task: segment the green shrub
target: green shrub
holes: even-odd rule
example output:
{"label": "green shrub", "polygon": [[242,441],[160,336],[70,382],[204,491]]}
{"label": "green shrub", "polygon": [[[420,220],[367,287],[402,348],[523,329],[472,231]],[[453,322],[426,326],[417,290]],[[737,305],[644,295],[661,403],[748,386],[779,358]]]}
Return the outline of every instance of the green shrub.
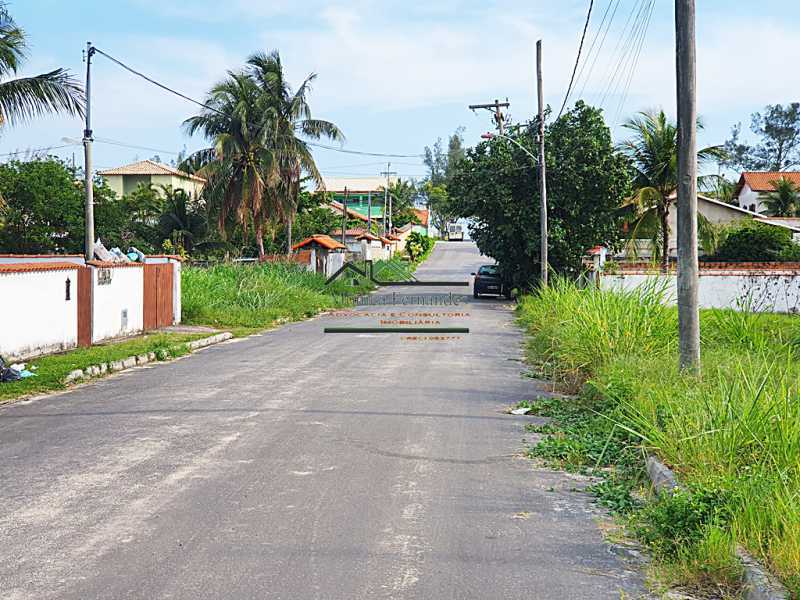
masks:
{"label": "green shrub", "polygon": [[653,551],[658,557],[675,559],[682,548],[694,546],[701,541],[707,528],[725,526],[730,520],[730,514],[726,502],[727,491],[719,489],[696,486],[689,490],[677,490],[671,493],[663,493],[652,503],[645,505],[637,517],[637,534]]}
{"label": "green shrub", "polygon": [[415,231],[408,235],[406,242],[406,250],[412,261],[419,262],[427,257],[432,250],[435,243],[434,239]]}
{"label": "green shrub", "polygon": [[712,257],[719,260],[734,261],[765,261],[794,260],[800,251],[800,247],[794,244],[790,230],[753,221],[746,221],[731,228],[718,248],[717,253]]}

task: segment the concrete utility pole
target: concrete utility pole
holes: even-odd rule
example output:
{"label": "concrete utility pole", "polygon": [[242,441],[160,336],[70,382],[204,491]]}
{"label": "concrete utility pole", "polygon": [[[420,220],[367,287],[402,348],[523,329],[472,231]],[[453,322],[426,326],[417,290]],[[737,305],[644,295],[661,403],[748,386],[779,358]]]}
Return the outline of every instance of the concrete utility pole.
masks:
{"label": "concrete utility pole", "polygon": [[700,337],[698,291],[697,193],[697,168],[696,135],[697,117],[696,92],[695,0],[675,0],[677,98],[678,156],[677,221],[677,243],[678,247],[677,282],[679,325],[679,349],[681,369],[699,373],[700,367]]}
{"label": "concrete utility pole", "polygon": [[371,227],[371,210],[372,206],[371,191],[369,191],[368,194],[368,232],[372,234]]}
{"label": "concrete utility pole", "polygon": [[[390,161],[387,165],[387,171],[379,173],[386,176],[386,183],[384,197],[384,236],[392,232],[392,214],[391,194],[389,193],[390,179],[390,175],[397,175],[396,172],[391,171],[391,164]],[[387,205],[388,207],[388,218],[387,215]],[[387,222],[388,224],[388,232],[387,229]]]}
{"label": "concrete utility pole", "polygon": [[87,41],[86,60],[86,81],[85,90],[86,96],[85,127],[83,139],[85,158],[85,257],[87,261],[92,260],[94,255],[94,220],[93,197],[92,162],[92,137],[93,133],[91,127],[91,63],[95,50],[91,43]]}
{"label": "concrete utility pole", "polygon": [[540,238],[541,285],[547,286],[549,269],[548,258],[548,215],[546,185],[546,174],[544,128],[544,112],[542,66],[542,41],[538,40],[536,46],[538,110],[538,148],[540,207]]}
{"label": "concrete utility pole", "polygon": [[344,196],[342,204],[342,226],[341,243],[346,246],[346,240],[347,218],[347,206],[346,206],[349,195],[348,187],[344,187]]}
{"label": "concrete utility pole", "polygon": [[480,109],[484,109],[494,113],[493,119],[494,119],[496,126],[500,135],[504,135],[505,131],[505,116],[502,111],[503,108],[507,108],[511,105],[506,98],[506,102],[501,103],[496,99],[494,103],[469,105],[469,109],[474,111]]}

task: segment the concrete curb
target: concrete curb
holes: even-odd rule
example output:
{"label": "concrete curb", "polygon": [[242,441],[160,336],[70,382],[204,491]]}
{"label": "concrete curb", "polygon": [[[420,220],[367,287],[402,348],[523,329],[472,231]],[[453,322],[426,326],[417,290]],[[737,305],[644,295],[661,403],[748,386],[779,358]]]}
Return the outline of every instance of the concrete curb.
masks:
{"label": "concrete curb", "polygon": [[[153,352],[136,356],[131,356],[121,360],[89,366],[83,370],[77,369],[69,373],[64,380],[65,384],[73,383],[82,379],[88,379],[111,372],[118,372],[157,361],[157,355]],[[224,332],[216,335],[186,343],[185,346],[190,351],[226,341],[235,337],[229,332]]]}
{"label": "concrete curb", "polygon": [[[744,600],[791,600],[788,590],[761,566],[759,562],[742,548],[738,547],[736,553],[744,572]],[[645,466],[652,485],[657,493],[672,492],[683,488],[678,482],[674,472],[652,455],[648,455],[645,462]]]}

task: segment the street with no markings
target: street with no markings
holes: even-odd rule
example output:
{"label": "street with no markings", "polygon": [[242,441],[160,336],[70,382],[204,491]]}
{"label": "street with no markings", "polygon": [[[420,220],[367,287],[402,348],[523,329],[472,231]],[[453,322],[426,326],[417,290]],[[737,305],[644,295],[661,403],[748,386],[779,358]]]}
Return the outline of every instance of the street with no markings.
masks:
{"label": "street with no markings", "polygon": [[[470,294],[458,307],[368,306],[352,314],[326,315],[206,349],[172,363],[139,368],[58,395],[0,407],[0,597],[5,599],[206,598],[345,599],[366,598],[473,599],[612,599],[639,597],[642,580],[602,538],[599,512],[577,478],[539,468],[523,456],[526,418],[507,415],[508,406],[544,393],[544,384],[523,375],[522,335],[515,325],[511,303],[494,299],[472,300],[470,288],[402,288],[377,292]],[[441,324],[471,328],[458,339],[410,339],[402,334],[324,334],[324,326],[377,326],[394,312],[415,320],[435,311]],[[483,260],[472,243],[440,243],[416,275],[421,280],[467,281]]]}

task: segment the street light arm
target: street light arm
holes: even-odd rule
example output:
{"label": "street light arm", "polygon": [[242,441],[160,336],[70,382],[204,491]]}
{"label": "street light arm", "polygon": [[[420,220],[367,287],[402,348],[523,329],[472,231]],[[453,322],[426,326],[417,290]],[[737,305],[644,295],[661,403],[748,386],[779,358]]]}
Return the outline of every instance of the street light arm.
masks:
{"label": "street light arm", "polygon": [[519,142],[512,138],[503,134],[487,134],[481,137],[483,137],[490,140],[496,138],[502,138],[511,142],[521,149],[522,151],[530,157],[535,164],[538,164],[538,160],[537,157],[521,144]]}

